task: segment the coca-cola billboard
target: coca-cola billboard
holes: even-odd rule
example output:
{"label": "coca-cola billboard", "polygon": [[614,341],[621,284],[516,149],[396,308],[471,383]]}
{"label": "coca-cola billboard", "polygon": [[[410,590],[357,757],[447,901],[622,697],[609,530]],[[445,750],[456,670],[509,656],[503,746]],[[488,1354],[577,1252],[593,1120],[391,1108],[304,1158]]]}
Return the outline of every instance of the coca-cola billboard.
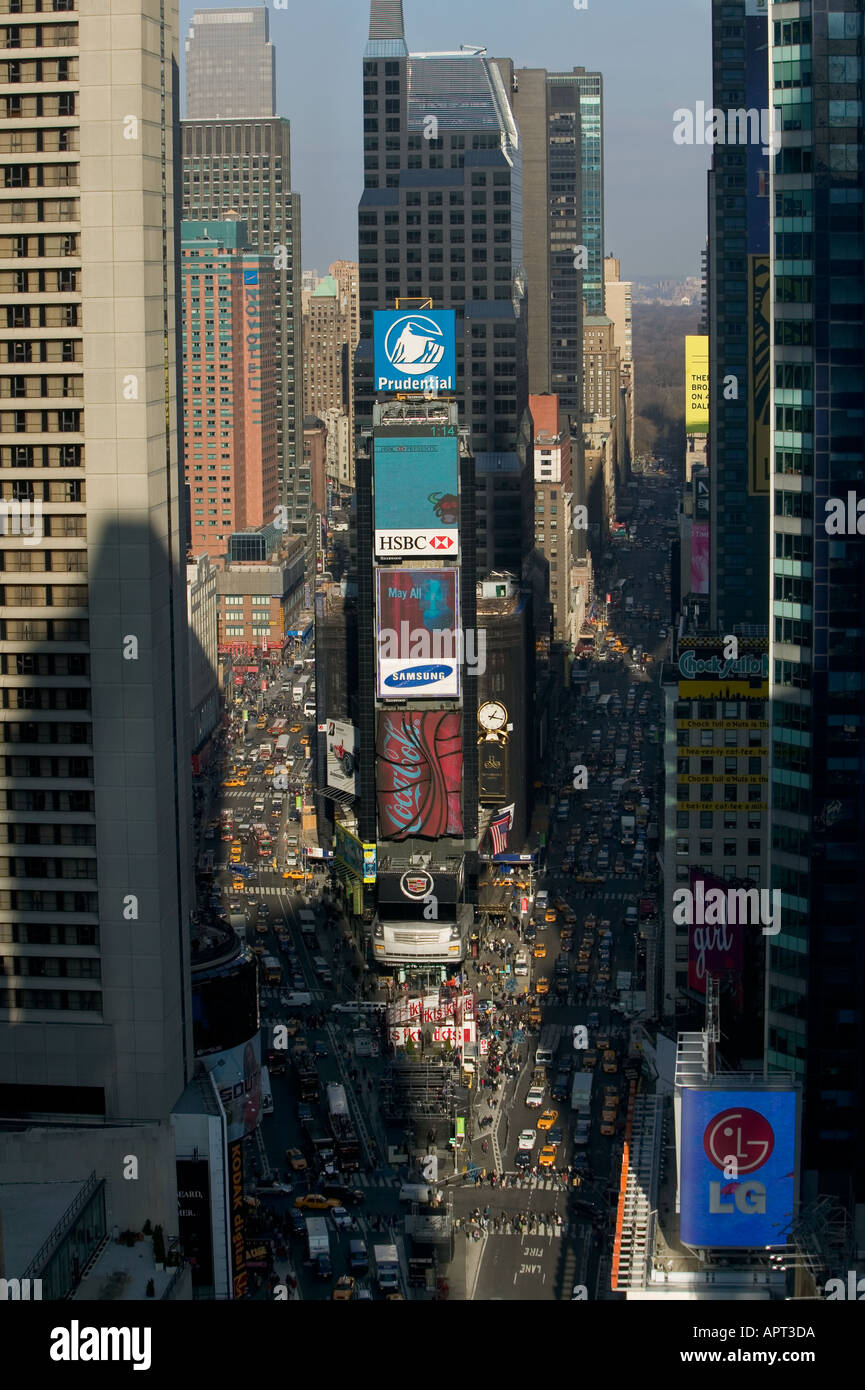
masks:
{"label": "coca-cola billboard", "polygon": [[413,836],[433,839],[449,835],[462,836],[461,778],[463,745],[460,712],[425,711],[381,712],[378,718],[376,752],[376,787],[380,834],[383,839],[403,839]]}

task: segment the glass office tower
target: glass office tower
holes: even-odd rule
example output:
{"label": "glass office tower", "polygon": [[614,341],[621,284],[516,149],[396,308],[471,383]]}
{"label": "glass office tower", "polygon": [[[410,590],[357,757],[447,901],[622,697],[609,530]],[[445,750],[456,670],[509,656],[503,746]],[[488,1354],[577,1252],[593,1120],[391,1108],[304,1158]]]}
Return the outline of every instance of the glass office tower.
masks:
{"label": "glass office tower", "polygon": [[770,1067],[795,1071],[805,1083],[803,1196],[831,1192],[852,1206],[865,1194],[865,1096],[862,1022],[865,1011],[865,936],[862,925],[865,871],[865,537],[827,526],[827,501],[865,493],[865,324],[863,320],[863,13],[858,0],[817,1],[771,5],[771,101],[780,113],[781,145],[773,161],[771,212],[774,337],[772,357],[772,587],[771,646],[772,744],[771,855],[773,886],[782,891],[782,932],[768,939],[767,1050]]}

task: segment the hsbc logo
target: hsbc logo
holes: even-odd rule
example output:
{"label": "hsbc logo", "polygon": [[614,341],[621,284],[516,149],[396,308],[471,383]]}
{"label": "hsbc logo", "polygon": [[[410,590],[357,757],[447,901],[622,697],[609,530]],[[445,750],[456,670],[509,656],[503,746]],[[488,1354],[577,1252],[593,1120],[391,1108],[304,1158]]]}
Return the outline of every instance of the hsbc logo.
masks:
{"label": "hsbc logo", "polygon": [[386,558],[399,556],[435,554],[439,556],[456,557],[459,549],[459,540],[457,526],[450,529],[432,529],[405,531],[385,530],[375,530],[375,553],[377,557]]}

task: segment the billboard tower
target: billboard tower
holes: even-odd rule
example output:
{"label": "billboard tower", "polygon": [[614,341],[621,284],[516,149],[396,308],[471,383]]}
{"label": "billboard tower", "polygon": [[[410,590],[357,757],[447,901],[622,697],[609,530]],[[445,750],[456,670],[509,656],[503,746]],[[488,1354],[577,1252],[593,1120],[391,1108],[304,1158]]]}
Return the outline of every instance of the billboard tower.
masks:
{"label": "billboard tower", "polygon": [[[483,663],[476,646],[473,487],[473,463],[453,395],[456,386],[454,313],[422,304],[374,313],[374,383],[381,398],[374,408],[372,432],[357,458],[358,729],[352,732],[351,781],[355,797],[356,839],[376,861],[375,890],[366,875],[365,902],[373,921],[372,955],[377,968],[397,967],[424,972],[427,983],[448,977],[464,958],[472,909],[467,900],[466,854],[476,848],[476,677]],[[348,791],[345,758],[338,768],[338,727],[328,741],[329,781],[341,775]]]}

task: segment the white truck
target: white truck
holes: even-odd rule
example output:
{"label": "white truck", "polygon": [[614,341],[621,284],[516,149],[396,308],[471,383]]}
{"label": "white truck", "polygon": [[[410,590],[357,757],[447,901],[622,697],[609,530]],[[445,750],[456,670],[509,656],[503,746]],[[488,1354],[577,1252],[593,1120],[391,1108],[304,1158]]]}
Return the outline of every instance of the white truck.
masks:
{"label": "white truck", "polygon": [[330,1242],[328,1226],[325,1218],[320,1216],[308,1216],[306,1220],[308,1251],[309,1258],[315,1268],[315,1273],[319,1278],[328,1279],[332,1276],[332,1265],[330,1253]]}
{"label": "white truck", "polygon": [[536,1055],[536,1065],[541,1066],[551,1066],[554,1061],[562,1030],[561,1025],[547,1025],[542,1029]]}
{"label": "white truck", "polygon": [[379,1291],[385,1294],[399,1292],[399,1259],[396,1244],[382,1244],[373,1246],[373,1255],[377,1284]]}
{"label": "white truck", "polygon": [[621,818],[621,842],[624,847],[629,847],[633,845],[635,840],[635,815],[623,815]]}

